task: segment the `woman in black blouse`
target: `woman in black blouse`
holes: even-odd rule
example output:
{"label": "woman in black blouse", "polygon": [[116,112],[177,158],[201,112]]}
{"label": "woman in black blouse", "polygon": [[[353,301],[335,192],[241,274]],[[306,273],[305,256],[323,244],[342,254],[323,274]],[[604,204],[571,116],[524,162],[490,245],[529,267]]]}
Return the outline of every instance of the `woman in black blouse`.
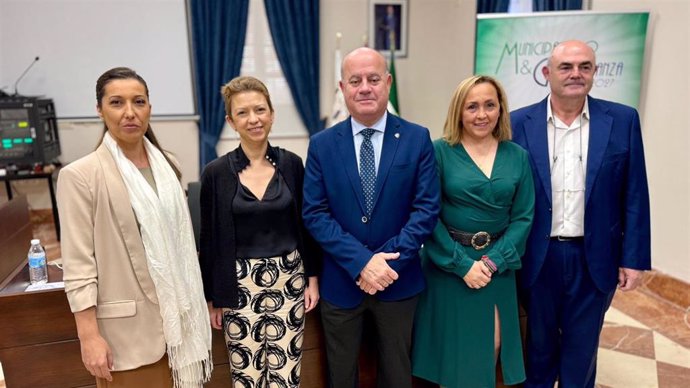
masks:
{"label": "woman in black blouse", "polygon": [[200,260],[205,292],[213,328],[224,330],[230,361],[234,386],[274,386],[299,387],[301,352],[305,315],[317,305],[319,297],[317,275],[321,258],[320,250],[302,224],[301,214],[304,167],[300,158],[289,151],[269,145],[268,138],[274,118],[274,113],[267,87],[256,78],[243,76],[233,79],[221,89],[226,108],[226,120],[240,136],[240,147],[205,166],[201,181],[201,229]]}

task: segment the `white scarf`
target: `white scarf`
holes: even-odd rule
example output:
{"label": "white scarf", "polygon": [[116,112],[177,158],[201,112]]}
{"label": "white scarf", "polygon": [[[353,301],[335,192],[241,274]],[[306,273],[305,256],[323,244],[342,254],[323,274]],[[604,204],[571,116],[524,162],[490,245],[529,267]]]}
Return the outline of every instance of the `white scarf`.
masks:
{"label": "white scarf", "polygon": [[211,357],[211,332],[209,315],[205,300],[190,216],[181,186],[174,172],[161,152],[144,137],[144,145],[156,184],[158,196],[137,168],[125,155],[110,134],[106,131],[103,142],[114,158],[129,193],[129,198],[138,221],[145,250],[149,271],[157,293],[168,357],[175,388],[197,388],[210,379],[213,365]]}

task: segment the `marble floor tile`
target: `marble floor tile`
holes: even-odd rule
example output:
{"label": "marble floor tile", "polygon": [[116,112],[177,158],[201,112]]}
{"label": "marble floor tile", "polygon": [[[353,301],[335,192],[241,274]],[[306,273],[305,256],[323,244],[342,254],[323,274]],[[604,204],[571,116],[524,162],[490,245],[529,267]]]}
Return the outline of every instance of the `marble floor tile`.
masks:
{"label": "marble floor tile", "polygon": [[690,349],[684,347],[676,343],[659,333],[655,332],[654,335],[654,345],[656,356],[656,360],[681,367],[688,368],[688,372],[690,372]]}
{"label": "marble floor tile", "polygon": [[605,319],[605,323],[612,323],[643,329],[649,329],[649,327],[638,321],[634,319],[628,315],[617,309],[612,307],[606,312]]}
{"label": "marble floor tile", "polygon": [[609,323],[605,323],[601,334],[599,346],[601,348],[607,349],[634,355],[651,359],[655,359],[655,349],[654,334],[651,330],[636,328],[618,324]]}
{"label": "marble floor tile", "polygon": [[657,379],[656,364],[655,360],[632,355],[601,348],[599,350],[597,368],[597,383],[608,386],[619,388],[659,388]]}
{"label": "marble floor tile", "polygon": [[654,330],[685,347],[690,349],[690,328],[687,321],[687,312],[679,307],[664,300],[657,296],[644,293],[641,289],[629,292],[616,292],[612,306]]}
{"label": "marble floor tile", "polygon": [[642,286],[646,290],[659,296],[664,299],[669,301],[684,309],[690,308],[690,289],[688,289],[688,285],[681,281],[665,274],[655,271],[651,271],[646,274],[646,278]]}
{"label": "marble floor tile", "polygon": [[661,362],[657,362],[658,384],[659,388],[685,388],[690,387],[690,369],[679,367]]}

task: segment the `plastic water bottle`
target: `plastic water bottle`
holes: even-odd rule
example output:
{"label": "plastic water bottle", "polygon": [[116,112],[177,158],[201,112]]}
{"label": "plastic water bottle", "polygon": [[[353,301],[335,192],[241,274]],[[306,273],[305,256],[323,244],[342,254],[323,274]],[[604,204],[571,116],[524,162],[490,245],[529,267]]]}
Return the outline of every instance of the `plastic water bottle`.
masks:
{"label": "plastic water bottle", "polygon": [[28,257],[30,280],[31,285],[47,283],[48,278],[47,273],[46,258],[46,254],[38,239],[32,239],[30,249],[28,253]]}

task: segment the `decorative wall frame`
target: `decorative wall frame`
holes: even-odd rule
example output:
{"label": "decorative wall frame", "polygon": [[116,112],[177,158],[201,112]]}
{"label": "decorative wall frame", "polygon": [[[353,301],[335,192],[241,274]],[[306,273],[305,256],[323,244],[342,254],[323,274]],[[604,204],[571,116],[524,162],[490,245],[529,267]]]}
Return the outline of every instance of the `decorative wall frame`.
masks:
{"label": "decorative wall frame", "polygon": [[395,58],[407,57],[408,23],[408,0],[369,0],[369,47],[376,49],[386,56],[390,56],[391,50],[391,44],[394,43],[395,52]]}

